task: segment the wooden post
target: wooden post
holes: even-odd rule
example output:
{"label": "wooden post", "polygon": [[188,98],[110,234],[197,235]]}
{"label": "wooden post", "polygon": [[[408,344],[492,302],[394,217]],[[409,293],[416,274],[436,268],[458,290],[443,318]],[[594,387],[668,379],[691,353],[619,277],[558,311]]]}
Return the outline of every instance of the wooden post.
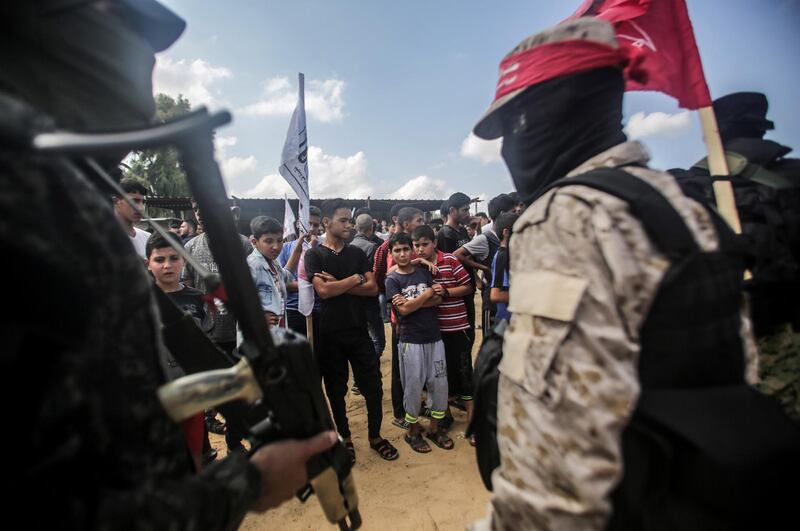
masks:
{"label": "wooden post", "polygon": [[313,313],[306,316],[306,327],[307,333],[306,335],[310,345],[313,355],[314,353],[314,343],[313,320]]}
{"label": "wooden post", "polygon": [[[721,175],[730,175],[715,115],[712,106],[698,108],[705,143],[708,154],[708,163],[710,175],[714,176]],[[716,180],[713,184],[717,207],[721,215],[737,234],[741,234],[741,225],[738,213],[736,208],[732,186],[730,182]]]}

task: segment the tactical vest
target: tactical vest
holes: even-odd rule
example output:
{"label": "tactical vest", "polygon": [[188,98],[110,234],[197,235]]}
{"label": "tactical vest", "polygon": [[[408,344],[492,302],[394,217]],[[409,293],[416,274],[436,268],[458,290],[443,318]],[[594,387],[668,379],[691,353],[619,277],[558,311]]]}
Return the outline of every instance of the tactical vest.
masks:
{"label": "tactical vest", "polygon": [[687,194],[708,205],[714,205],[713,181],[728,180],[733,187],[735,202],[741,220],[743,247],[747,253],[747,267],[752,273],[752,280],[748,281],[746,287],[751,296],[754,329],[758,338],[769,334],[777,327],[790,322],[800,329],[800,310],[796,302],[800,296],[800,160],[783,158],[791,149],[771,141],[759,139],[742,138],[729,141],[726,145],[726,160],[731,176],[710,176],[706,159],[699,161],[689,171],[672,170],[679,184]]}
{"label": "tactical vest", "polygon": [[[783,494],[768,487],[775,478],[790,478],[800,470],[800,435],[771,400],[744,383],[744,355],[740,330],[740,307],[744,266],[735,248],[733,234],[719,217],[711,213],[720,238],[719,251],[707,252],[701,250],[681,217],[659,191],[646,182],[621,170],[601,169],[557,182],[552,187],[585,185],[625,200],[653,243],[672,262],[662,281],[640,332],[641,349],[638,370],[642,393],[630,422],[623,434],[623,477],[611,496],[613,509],[608,528],[613,530],[722,529],[746,529],[763,517],[762,509],[768,506],[773,513]],[[478,437],[478,462],[485,466],[497,449]],[[475,384],[491,381],[490,374],[479,373],[483,348],[476,363]],[[487,398],[480,388],[476,394],[476,413]],[[475,433],[487,432],[485,426]]]}

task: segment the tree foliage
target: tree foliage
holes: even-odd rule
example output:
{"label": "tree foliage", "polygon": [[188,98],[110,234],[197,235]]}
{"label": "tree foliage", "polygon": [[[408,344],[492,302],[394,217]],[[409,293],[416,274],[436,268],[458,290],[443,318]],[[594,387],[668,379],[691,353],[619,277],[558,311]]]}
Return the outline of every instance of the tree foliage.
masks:
{"label": "tree foliage", "polygon": [[[133,152],[126,161],[128,167],[124,169],[124,176],[129,177],[134,177],[146,182],[153,195],[165,197],[185,197],[190,195],[185,173],[179,164],[177,151],[172,146]],[[156,106],[156,114],[155,119],[157,123],[163,123],[171,119],[188,113],[192,109],[189,101],[181,95],[176,98],[160,93],[155,96]]]}

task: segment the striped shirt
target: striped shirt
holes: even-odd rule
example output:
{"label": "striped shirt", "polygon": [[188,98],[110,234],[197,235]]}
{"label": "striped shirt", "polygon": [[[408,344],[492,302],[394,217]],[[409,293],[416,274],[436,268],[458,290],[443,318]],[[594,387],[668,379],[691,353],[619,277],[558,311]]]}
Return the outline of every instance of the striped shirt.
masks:
{"label": "striped shirt", "polygon": [[378,287],[380,293],[385,293],[385,277],[386,279],[388,269],[387,264],[387,258],[389,253],[388,246],[388,238],[384,243],[377,247],[373,256],[373,271]]}
{"label": "striped shirt", "polygon": [[[436,307],[441,332],[447,333],[460,331],[469,329],[466,307],[463,297],[449,297]],[[470,284],[470,276],[456,257],[451,254],[437,251],[436,265],[439,271],[433,281],[449,290],[456,287]]]}

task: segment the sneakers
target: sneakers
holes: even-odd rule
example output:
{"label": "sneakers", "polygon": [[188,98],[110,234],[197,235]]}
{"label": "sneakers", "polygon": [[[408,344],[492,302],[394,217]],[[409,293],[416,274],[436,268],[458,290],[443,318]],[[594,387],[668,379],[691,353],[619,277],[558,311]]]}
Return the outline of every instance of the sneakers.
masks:
{"label": "sneakers", "polygon": [[356,385],[353,385],[352,388],[352,393],[355,395],[361,395],[361,393],[359,389]]}
{"label": "sneakers", "polygon": [[403,418],[395,418],[391,421],[393,425],[404,430],[408,430],[410,427],[410,423]]}

